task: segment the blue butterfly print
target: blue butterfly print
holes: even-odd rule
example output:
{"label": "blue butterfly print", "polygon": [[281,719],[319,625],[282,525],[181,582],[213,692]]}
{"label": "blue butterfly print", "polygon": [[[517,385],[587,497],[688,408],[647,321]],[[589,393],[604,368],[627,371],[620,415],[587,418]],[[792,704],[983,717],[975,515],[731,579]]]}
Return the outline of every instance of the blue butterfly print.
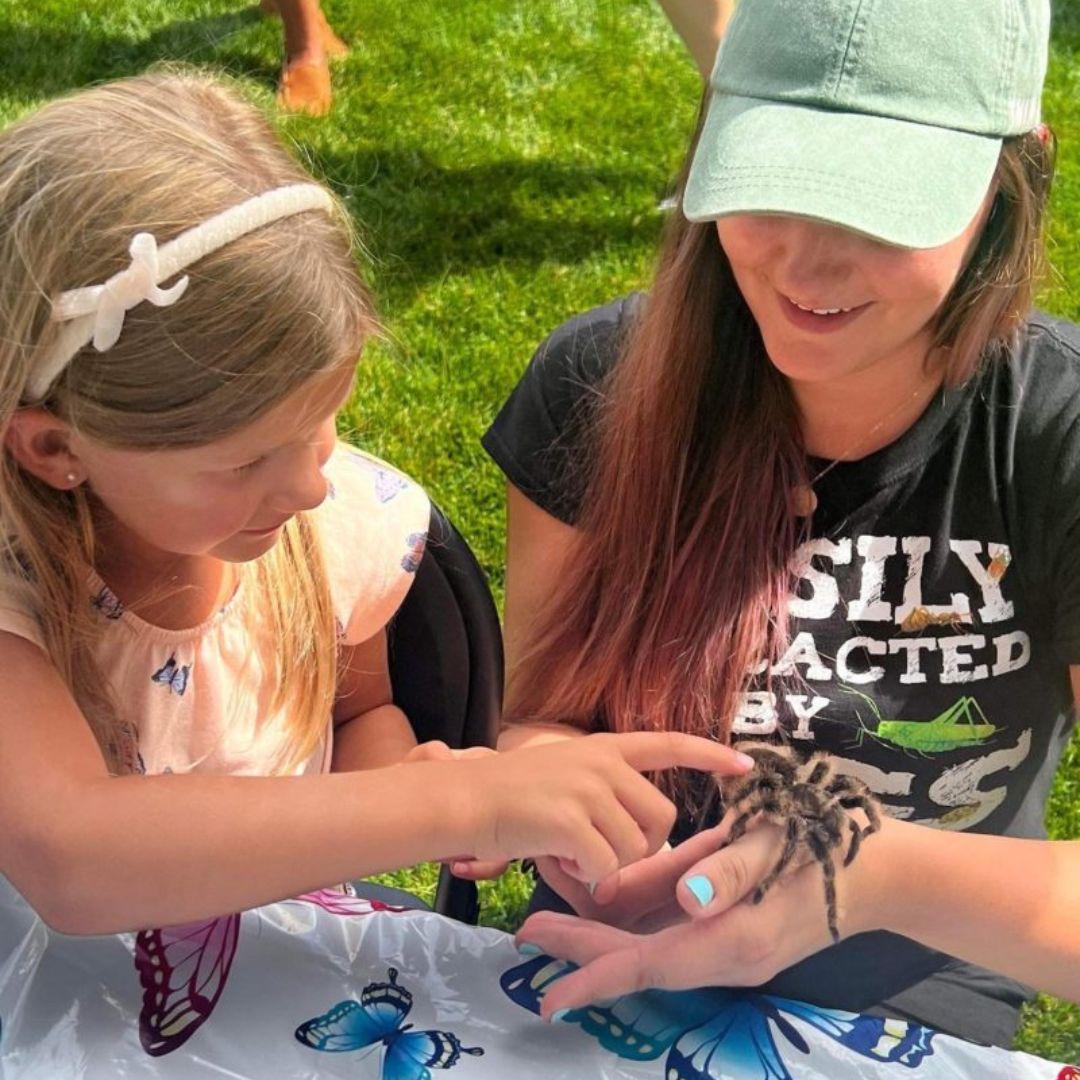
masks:
{"label": "blue butterfly print", "polygon": [[409,549],[407,553],[402,557],[401,566],[407,573],[415,573],[418,569],[422,560],[426,547],[428,536],[426,531],[410,533],[406,539]]}
{"label": "blue butterfly print", "polygon": [[[752,991],[711,988],[694,991],[669,992],[653,991],[620,997],[613,1004],[572,1009],[563,1020],[578,1024],[606,1049],[628,1060],[653,1060],[667,1053],[663,1076],[671,1080],[792,1080],[781,1049],[790,1047],[808,1055],[811,1046],[789,1017],[803,1021],[846,1048],[871,1061],[914,1068],[932,1053],[933,1031],[913,1024],[818,1007]],[[571,963],[540,955],[503,973],[500,982],[504,992],[517,1004],[539,1014],[541,1000],[552,983],[575,968]],[[783,1036],[784,1043],[778,1044],[776,1034]]]}
{"label": "blue butterfly print", "polygon": [[296,1029],[295,1036],[304,1045],[325,1052],[338,1052],[371,1049],[381,1043],[385,1049],[380,1072],[381,1080],[431,1080],[430,1068],[449,1069],[456,1065],[463,1054],[479,1056],[485,1052],[479,1047],[463,1047],[459,1039],[451,1033],[436,1030],[416,1031],[403,1022],[412,1007],[412,994],[397,983],[397,970],[389,968],[389,983],[375,982],[364,987],[359,1002],[352,999],[340,1002],[324,1014],[303,1023]]}
{"label": "blue butterfly print", "polygon": [[188,687],[191,665],[178,666],[174,654],[151,676],[151,680],[155,683],[168,686],[171,692],[182,696]]}

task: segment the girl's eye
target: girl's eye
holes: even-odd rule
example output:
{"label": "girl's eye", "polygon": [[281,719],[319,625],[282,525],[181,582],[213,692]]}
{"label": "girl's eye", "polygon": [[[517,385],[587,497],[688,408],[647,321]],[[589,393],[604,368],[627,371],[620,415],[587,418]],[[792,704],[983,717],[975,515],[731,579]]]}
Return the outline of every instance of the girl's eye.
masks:
{"label": "girl's eye", "polygon": [[262,456],[244,464],[236,467],[232,471],[235,473],[242,473],[250,470],[265,460],[265,456]]}

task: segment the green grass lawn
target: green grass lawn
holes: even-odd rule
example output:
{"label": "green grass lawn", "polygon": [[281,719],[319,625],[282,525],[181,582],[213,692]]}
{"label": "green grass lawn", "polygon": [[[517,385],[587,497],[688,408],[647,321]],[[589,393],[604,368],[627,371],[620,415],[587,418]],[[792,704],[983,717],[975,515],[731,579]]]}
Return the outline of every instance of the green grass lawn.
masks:
{"label": "green grass lawn", "polygon": [[[348,421],[364,443],[419,477],[465,532],[501,595],[504,522],[501,476],[480,449],[479,437],[540,339],[568,316],[647,282],[662,220],[655,209],[679,164],[700,94],[697,72],[650,0],[325,0],[328,16],[354,50],[333,68],[337,100],[328,120],[280,117],[281,130],[312,169],[348,200],[369,248],[366,269],[390,333],[386,344],[373,350]],[[259,101],[271,108],[280,55],[280,28],[242,0],[4,0],[0,5],[0,126],[48,99],[89,83],[137,73],[159,60],[178,60],[225,70],[241,79]],[[1063,143],[1050,238],[1055,271],[1040,300],[1052,312],[1080,321],[1080,0],[1058,0],[1046,113]],[[1019,1046],[1052,1058],[1080,1060],[1080,1009],[1044,997],[1028,1014]],[[1054,790],[1047,823],[1056,838],[1080,838],[1080,741],[1075,739]],[[512,926],[527,893],[526,879],[515,873],[484,889],[484,922]],[[434,874],[423,867],[392,879],[429,896]]]}

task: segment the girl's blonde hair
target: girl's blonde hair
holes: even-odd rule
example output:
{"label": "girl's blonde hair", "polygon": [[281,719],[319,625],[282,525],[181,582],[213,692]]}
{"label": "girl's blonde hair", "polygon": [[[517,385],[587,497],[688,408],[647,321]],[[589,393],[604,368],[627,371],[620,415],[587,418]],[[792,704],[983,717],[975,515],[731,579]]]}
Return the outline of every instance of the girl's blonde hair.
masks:
{"label": "girl's blonde hair", "polygon": [[[101,86],[54,102],[0,134],[0,435],[24,399],[28,377],[59,331],[49,320],[51,298],[62,291],[103,282],[128,264],[128,243],[135,232],[148,231],[161,243],[251,196],[310,178],[287,154],[260,112],[221,82],[193,74],[153,73]],[[118,343],[102,354],[87,346],[74,358],[40,404],[87,437],[110,446],[138,449],[191,447],[219,439],[256,420],[311,378],[355,361],[366,338],[378,330],[370,299],[355,269],[348,215],[338,206],[333,216],[314,210],[280,220],[244,236],[186,269],[192,283],[180,301],[166,308],[143,303],[128,312]],[[0,558],[5,576],[33,602],[50,656],[87,718],[111,767],[119,768],[122,735],[104,672],[98,670],[92,651],[102,624],[91,608],[87,577],[95,552],[93,497],[84,487],[59,492],[23,470],[8,453],[0,455]],[[277,687],[272,709],[283,711],[291,738],[279,768],[289,770],[310,756],[326,729],[336,686],[336,637],[329,591],[312,518],[302,514],[290,521],[275,548],[241,570],[242,589],[267,631],[266,677]]]}

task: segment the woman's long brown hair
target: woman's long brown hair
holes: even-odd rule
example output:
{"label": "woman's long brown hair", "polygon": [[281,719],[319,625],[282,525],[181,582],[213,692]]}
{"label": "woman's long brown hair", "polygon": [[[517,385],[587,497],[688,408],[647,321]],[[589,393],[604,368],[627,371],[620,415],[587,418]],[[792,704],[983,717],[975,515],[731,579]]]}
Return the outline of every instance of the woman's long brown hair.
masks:
{"label": "woman's long brown hair", "polygon": [[[794,400],[786,381],[769,361],[758,328],[735,282],[712,222],[691,224],[676,212],[666,232],[653,291],[628,332],[618,361],[603,386],[582,491],[578,530],[556,593],[535,620],[510,688],[508,722],[567,722],[591,730],[673,729],[728,740],[734,710],[752,670],[780,658],[788,638],[786,607],[793,586],[791,560],[807,530],[796,494],[809,480]],[[1030,310],[1042,249],[1042,224],[1053,168],[1053,141],[1045,130],[1006,140],[995,178],[996,197],[973,254],[935,320],[933,345],[947,350],[946,382],[955,386],[970,377],[981,362],[1006,351]]]}

